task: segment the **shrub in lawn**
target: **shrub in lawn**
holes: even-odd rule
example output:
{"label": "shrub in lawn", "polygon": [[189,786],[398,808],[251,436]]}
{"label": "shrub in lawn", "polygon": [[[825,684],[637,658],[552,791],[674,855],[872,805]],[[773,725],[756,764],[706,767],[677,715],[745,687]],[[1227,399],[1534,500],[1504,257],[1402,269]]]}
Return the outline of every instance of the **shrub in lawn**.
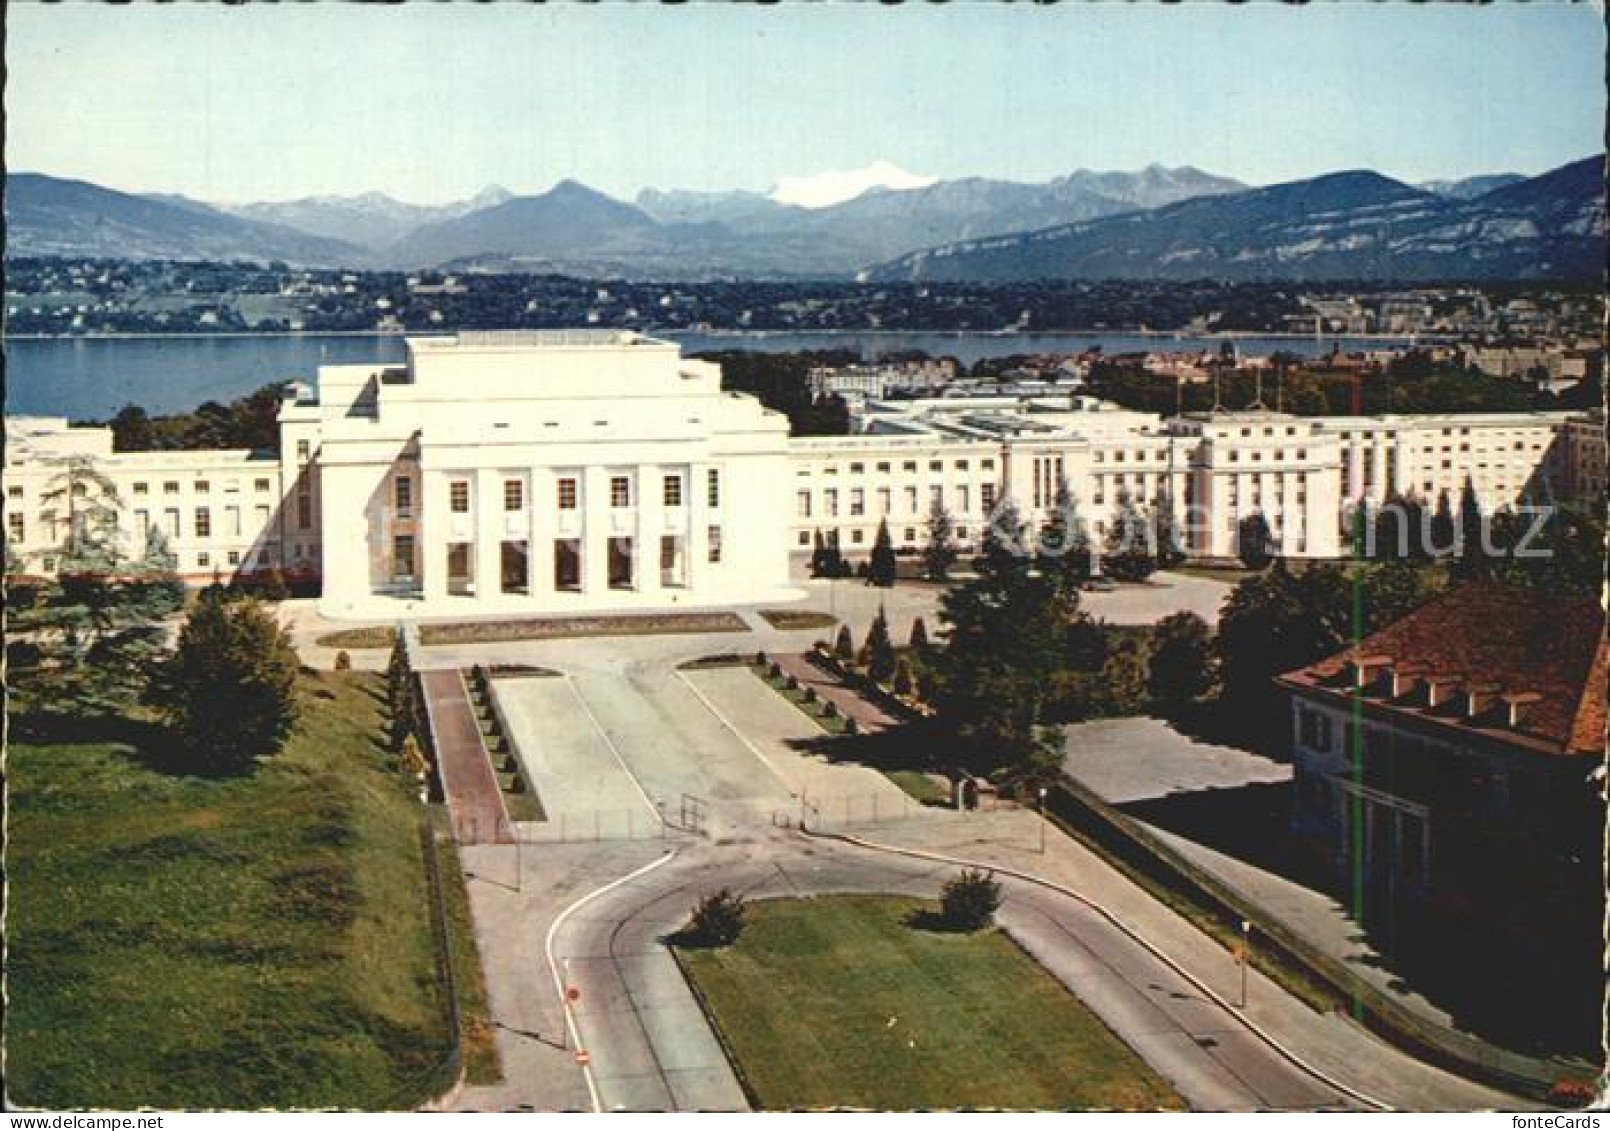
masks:
{"label": "shrub in lawn", "polygon": [[514,794],[521,794],[526,791],[526,787],[522,777],[517,771],[511,777],[509,784],[507,788],[509,793]]}
{"label": "shrub in lawn", "polygon": [[817,693],[814,688],[806,687],[803,693],[803,701],[808,704],[813,704],[817,701],[818,697]]}
{"label": "shrub in lawn", "polygon": [[786,689],[790,691],[795,691],[799,689],[799,682],[796,676],[791,675],[786,678],[785,685]]}
{"label": "shrub in lawn", "polygon": [[351,661],[349,653],[345,650],[341,650],[337,652],[334,662],[334,670],[339,671],[349,671],[351,668]]}
{"label": "shrub in lawn", "polygon": [[834,718],[838,716],[839,712],[835,704],[830,700],[824,701],[822,713],[825,718]]}
{"label": "shrub in lawn", "polygon": [[754,661],[756,665],[763,666],[769,661],[767,655],[762,649],[756,652]]}
{"label": "shrub in lawn", "polygon": [[745,902],[725,887],[718,891],[701,897],[693,910],[689,933],[693,941],[703,946],[727,946],[736,942],[744,927]]}
{"label": "shrub in lawn", "polygon": [[514,773],[518,771],[519,767],[516,759],[511,751],[505,755],[502,763],[501,772],[508,773]]}
{"label": "shrub in lawn", "polygon": [[781,665],[776,662],[772,662],[769,666],[768,671],[771,678],[780,678],[782,675]]}
{"label": "shrub in lawn", "polygon": [[853,717],[846,717],[843,732],[844,734],[853,736],[859,733],[859,725]]}
{"label": "shrub in lawn", "polygon": [[941,915],[946,924],[956,930],[975,931],[989,925],[1002,900],[1001,884],[993,880],[991,873],[965,869],[944,885],[940,895]]}

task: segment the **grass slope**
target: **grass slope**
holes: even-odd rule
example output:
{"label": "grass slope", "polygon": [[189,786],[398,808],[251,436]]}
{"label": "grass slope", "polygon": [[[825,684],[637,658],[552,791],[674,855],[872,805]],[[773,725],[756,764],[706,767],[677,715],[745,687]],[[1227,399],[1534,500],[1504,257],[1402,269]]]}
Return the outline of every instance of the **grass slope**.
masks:
{"label": "grass slope", "polygon": [[842,896],[803,901],[781,900],[751,904],[744,933],[736,947],[677,952],[755,1098],[764,1109],[871,1108],[1158,1109],[1182,1106],[1170,1088],[1080,1002],[998,930],[965,936],[908,926],[908,916],[932,906],[905,898]]}
{"label": "grass slope", "polygon": [[10,747],[7,1089],[13,1103],[65,1108],[333,1106],[375,1108],[407,1106],[446,1082],[432,1077],[449,1045],[431,935],[415,785],[391,768],[374,738],[381,732],[378,679],[358,672],[305,678],[305,717],[285,751],[248,777],[217,780],[169,775],[147,764],[144,754],[113,741]]}

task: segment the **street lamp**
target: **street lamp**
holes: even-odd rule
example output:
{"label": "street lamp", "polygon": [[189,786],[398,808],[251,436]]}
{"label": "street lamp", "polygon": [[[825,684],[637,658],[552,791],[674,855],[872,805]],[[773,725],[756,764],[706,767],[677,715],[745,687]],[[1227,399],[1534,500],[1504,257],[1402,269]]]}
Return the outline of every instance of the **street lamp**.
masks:
{"label": "street lamp", "polygon": [[1250,938],[1251,924],[1249,920],[1243,919],[1240,924],[1242,936],[1240,951],[1241,977],[1240,998],[1240,1008],[1245,1009],[1247,1005],[1248,969],[1250,962]]}
{"label": "street lamp", "polygon": [[1047,794],[1047,788],[1041,785],[1038,789],[1039,815],[1039,853],[1044,855],[1046,847],[1046,835],[1045,802]]}

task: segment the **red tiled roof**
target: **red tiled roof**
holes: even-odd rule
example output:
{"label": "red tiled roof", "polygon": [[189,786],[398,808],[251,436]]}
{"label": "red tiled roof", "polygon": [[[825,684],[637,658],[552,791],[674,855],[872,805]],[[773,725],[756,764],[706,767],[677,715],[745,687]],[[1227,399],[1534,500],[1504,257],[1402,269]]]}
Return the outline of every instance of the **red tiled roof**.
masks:
{"label": "red tiled roof", "polygon": [[[1387,662],[1398,673],[1461,688],[1475,687],[1503,699],[1517,698],[1525,704],[1517,725],[1504,731],[1533,739],[1554,753],[1602,752],[1605,747],[1607,682],[1610,678],[1604,608],[1595,597],[1557,594],[1487,582],[1468,582],[1452,589],[1407,616],[1329,658],[1278,677],[1288,687],[1347,691],[1339,681],[1350,663],[1362,659],[1367,667]],[[1489,722],[1436,716],[1418,708],[1415,712],[1433,721],[1491,731]]]}

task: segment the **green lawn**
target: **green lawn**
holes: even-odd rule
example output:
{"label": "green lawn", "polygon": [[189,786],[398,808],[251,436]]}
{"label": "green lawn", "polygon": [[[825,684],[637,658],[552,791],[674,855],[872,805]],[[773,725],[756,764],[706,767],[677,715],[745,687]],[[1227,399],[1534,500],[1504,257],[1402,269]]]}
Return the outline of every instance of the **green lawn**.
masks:
{"label": "green lawn", "polygon": [[840,896],[752,903],[744,935],[731,949],[680,949],[677,953],[730,1050],[753,1099],[765,1109],[873,1108],[1174,1109],[1183,1106],[1178,1096],[1080,1002],[998,930],[965,936],[908,926],[907,916],[933,905],[906,898]]}
{"label": "green lawn", "polygon": [[450,1045],[428,911],[417,785],[382,750],[379,678],[358,673],[328,673],[304,678],[305,716],[288,748],[249,776],[218,780],[170,775],[144,761],[160,755],[161,732],[149,732],[144,751],[111,740],[9,747],[8,1095],[19,1104],[64,1108],[348,1106],[366,1108],[409,1106],[447,1084],[437,1071]]}
{"label": "green lawn", "polygon": [[945,805],[951,801],[951,791],[929,774],[920,771],[908,770],[884,770],[884,775],[910,797],[925,805]]}

